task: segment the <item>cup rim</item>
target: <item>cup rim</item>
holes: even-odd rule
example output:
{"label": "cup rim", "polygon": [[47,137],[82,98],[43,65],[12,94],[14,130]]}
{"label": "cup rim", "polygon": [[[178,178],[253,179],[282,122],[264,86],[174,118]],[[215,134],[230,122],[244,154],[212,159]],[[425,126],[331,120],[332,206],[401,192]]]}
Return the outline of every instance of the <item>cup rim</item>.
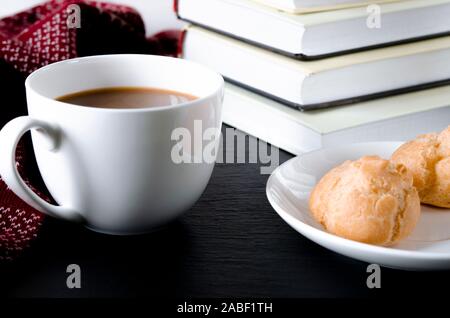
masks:
{"label": "cup rim", "polygon": [[[210,69],[199,63],[179,58],[148,54],[107,54],[103,55],[94,55],[90,56],[73,58],[48,64],[32,72],[25,80],[25,85],[27,92],[29,91],[50,102],[65,105],[65,107],[76,108],[77,110],[120,113],[123,112],[155,112],[176,109],[180,107],[186,107],[204,102],[214,97],[224,87],[224,79],[220,74]],[[156,59],[174,60],[178,63],[187,63],[203,69],[217,79],[219,84],[217,88],[210,94],[188,101],[172,105],[167,105],[150,107],[136,108],[105,108],[72,104],[57,100],[44,95],[35,90],[30,82],[36,78],[40,73],[49,71],[49,69],[58,65],[78,63],[79,61],[83,61],[104,59],[119,58],[143,58],[148,57]]]}

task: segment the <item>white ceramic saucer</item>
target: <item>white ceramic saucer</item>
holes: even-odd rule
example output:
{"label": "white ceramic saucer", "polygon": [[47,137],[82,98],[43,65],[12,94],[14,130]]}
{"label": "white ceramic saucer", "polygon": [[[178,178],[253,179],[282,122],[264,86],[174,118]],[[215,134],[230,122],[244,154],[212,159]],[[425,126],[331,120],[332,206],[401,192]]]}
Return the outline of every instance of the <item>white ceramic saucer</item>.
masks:
{"label": "white ceramic saucer", "polygon": [[419,223],[412,235],[394,247],[380,247],[348,240],[328,233],[311,217],[308,206],[309,194],[313,187],[327,171],[346,160],[354,160],[366,155],[378,155],[387,159],[399,146],[401,142],[372,142],[346,145],[334,148],[323,149],[305,154],[287,161],[273,172],[268,181],[266,191],[269,201],[277,213],[292,227],[304,236],[320,245],[337,253],[363,261],[393,268],[408,270],[437,270],[450,269],[450,210],[422,206],[422,213]]}

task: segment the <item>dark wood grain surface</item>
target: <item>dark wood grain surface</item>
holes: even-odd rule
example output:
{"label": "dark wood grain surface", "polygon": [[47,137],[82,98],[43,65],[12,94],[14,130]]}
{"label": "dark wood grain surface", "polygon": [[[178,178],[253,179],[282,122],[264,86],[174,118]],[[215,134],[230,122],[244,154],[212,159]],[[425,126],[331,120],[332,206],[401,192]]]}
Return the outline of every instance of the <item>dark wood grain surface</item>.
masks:
{"label": "dark wood grain surface", "polygon": [[[211,181],[201,199],[183,217],[164,228],[153,233],[137,236],[109,236],[92,232],[78,225],[47,218],[39,237],[20,259],[0,267],[0,288],[3,296],[16,297],[148,297],[156,296],[165,298],[222,297],[319,298],[360,298],[437,295],[450,284],[450,272],[419,273],[382,269],[382,287],[378,290],[368,289],[366,285],[366,264],[333,253],[311,242],[293,230],[278,217],[266,199],[265,188],[268,175],[260,175],[260,164],[238,164],[224,163],[216,165]],[[68,289],[66,285],[66,266],[74,263],[80,265],[82,273],[82,289]],[[291,155],[280,151],[280,163],[290,159]]]}

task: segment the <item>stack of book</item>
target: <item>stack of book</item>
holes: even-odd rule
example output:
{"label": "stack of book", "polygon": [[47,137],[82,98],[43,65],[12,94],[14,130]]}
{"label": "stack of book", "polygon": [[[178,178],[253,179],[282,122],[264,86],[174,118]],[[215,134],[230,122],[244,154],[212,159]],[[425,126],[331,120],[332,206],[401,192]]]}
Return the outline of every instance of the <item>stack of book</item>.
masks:
{"label": "stack of book", "polygon": [[339,0],[177,0],[174,7],[179,18],[191,23],[184,32],[181,47],[181,57],[209,66],[223,75],[227,81],[224,109],[224,122],[292,153],[297,154],[325,146],[347,142],[409,139],[418,134],[442,129],[450,124],[450,0],[381,0],[377,1]]}

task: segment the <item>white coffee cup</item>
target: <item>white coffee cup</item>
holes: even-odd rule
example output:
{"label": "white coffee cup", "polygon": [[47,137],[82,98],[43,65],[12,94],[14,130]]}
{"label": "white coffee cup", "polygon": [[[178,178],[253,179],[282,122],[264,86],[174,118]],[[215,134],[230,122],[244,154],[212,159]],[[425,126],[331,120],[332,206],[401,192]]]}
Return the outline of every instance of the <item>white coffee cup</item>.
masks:
{"label": "white coffee cup", "polygon": [[[149,231],[175,218],[192,206],[202,194],[209,180],[214,166],[213,162],[175,163],[170,156],[175,143],[170,136],[176,128],[184,127],[194,136],[194,121],[201,121],[201,130],[214,129],[220,133],[224,82],[220,75],[200,65],[180,59],[146,55],[104,55],[67,60],[46,66],[32,73],[26,80],[28,115],[14,119],[4,126],[0,133],[0,173],[4,181],[20,198],[41,212],[64,219],[83,222],[86,226],[96,231],[113,234],[131,234]],[[54,100],[63,95],[91,89],[124,86],[147,87],[173,90],[196,96],[195,100],[177,105],[135,109],[117,109],[97,108],[74,105]],[[39,169],[46,186],[58,205],[49,204],[34,193],[20,177],[15,164],[15,150],[20,137],[31,129],[33,146]],[[215,138],[216,148],[220,138]]]}

